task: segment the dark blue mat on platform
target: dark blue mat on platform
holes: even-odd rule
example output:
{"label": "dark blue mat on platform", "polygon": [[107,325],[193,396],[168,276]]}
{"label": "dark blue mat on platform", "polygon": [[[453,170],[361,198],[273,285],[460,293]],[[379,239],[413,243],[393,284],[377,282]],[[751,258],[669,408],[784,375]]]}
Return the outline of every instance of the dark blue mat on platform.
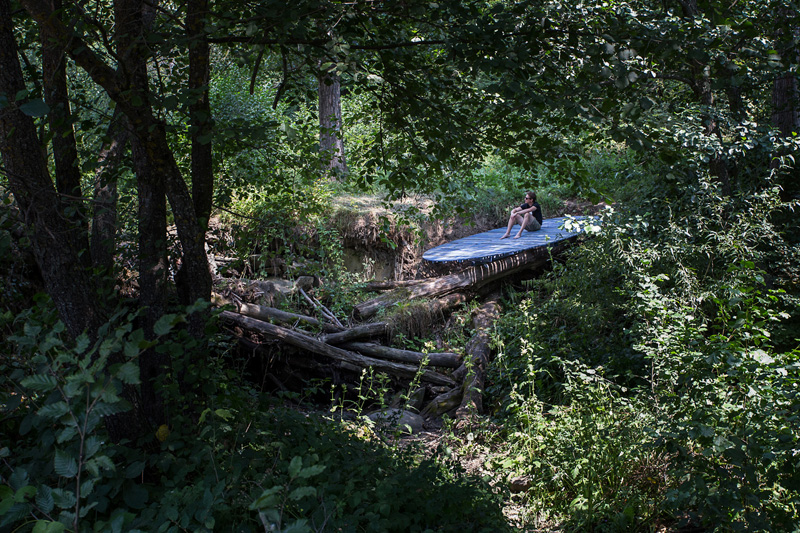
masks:
{"label": "dark blue mat on platform", "polygon": [[[519,239],[513,239],[520,227],[516,224],[511,232],[511,236],[506,239],[499,239],[505,232],[505,228],[497,229],[455,240],[428,250],[423,255],[423,260],[436,263],[453,262],[467,262],[478,264],[489,262],[527,250],[555,244],[579,235],[580,231],[569,231],[565,229],[558,229],[568,217],[556,217],[543,220],[542,230],[532,232],[524,231]],[[585,217],[571,217],[578,220]]]}

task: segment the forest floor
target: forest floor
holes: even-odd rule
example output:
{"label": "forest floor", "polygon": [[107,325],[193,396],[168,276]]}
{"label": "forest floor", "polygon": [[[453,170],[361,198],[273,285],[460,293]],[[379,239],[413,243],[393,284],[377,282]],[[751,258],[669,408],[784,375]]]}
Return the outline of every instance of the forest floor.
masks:
{"label": "forest floor", "polygon": [[[499,208],[494,217],[488,209],[471,217],[454,215],[447,220],[433,220],[425,215],[431,208],[431,203],[424,200],[410,200],[386,207],[377,197],[340,197],[333,200],[331,225],[341,236],[343,246],[356,251],[353,260],[374,263],[379,260],[393,267],[394,272],[386,272],[395,279],[413,278],[424,251],[439,244],[506,225]],[[519,528],[531,524],[522,497],[525,491],[526,479],[505,479],[491,468],[492,459],[501,455],[502,440],[500,436],[502,428],[491,422],[490,417],[472,415],[464,419],[445,416],[427,417],[421,431],[411,434],[388,436],[388,442],[397,437],[396,445],[414,447],[422,457],[444,456],[457,462],[464,471],[473,476],[486,479],[501,492],[507,495],[504,512],[511,524]],[[587,201],[568,199],[558,211],[552,210],[545,214],[552,216],[595,214],[604,204],[595,205]],[[286,406],[299,409],[308,414],[315,410],[318,416],[330,418],[330,406],[319,405],[314,409],[291,402]],[[405,214],[417,224],[416,228],[397,222],[391,214]],[[453,326],[449,318],[447,323],[437,326],[436,337],[447,335],[440,330]],[[554,525],[537,520],[537,530],[546,531]]]}

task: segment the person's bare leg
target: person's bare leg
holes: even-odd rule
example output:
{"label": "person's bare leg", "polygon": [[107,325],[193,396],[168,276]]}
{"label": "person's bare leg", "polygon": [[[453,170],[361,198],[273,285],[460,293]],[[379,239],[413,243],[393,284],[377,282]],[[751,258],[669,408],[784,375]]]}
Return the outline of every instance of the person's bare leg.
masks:
{"label": "person's bare leg", "polygon": [[504,235],[499,238],[504,239],[509,237],[512,229],[515,224],[520,223],[522,217],[516,214],[512,214],[509,219],[507,230]]}
{"label": "person's bare leg", "polygon": [[521,235],[523,231],[527,225],[530,221],[532,216],[530,212],[526,213],[523,219],[520,223],[520,229],[519,231],[514,238],[516,239],[520,238]]}

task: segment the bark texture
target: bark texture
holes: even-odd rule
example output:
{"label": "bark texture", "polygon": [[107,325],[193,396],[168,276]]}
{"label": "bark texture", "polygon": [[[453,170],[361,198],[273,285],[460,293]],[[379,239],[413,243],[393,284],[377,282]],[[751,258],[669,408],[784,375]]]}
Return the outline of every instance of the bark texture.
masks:
{"label": "bark texture", "polygon": [[[82,200],[81,179],[76,142],[73,129],[67,84],[66,67],[67,58],[63,50],[44,27],[41,32],[43,86],[45,101],[49,107],[48,121],[52,137],[52,145],[57,189],[61,196],[62,203],[69,208],[65,212],[65,218],[70,220],[72,230],[79,234],[87,232],[86,210]],[[49,0],[51,7],[54,11],[61,9],[61,0]],[[84,266],[89,266],[89,254],[83,254],[81,258]],[[84,235],[76,235],[78,239]]]}
{"label": "bark texture", "polygon": [[342,131],[341,108],[341,84],[339,76],[334,72],[324,72],[320,74],[318,87],[320,132],[320,151],[324,168],[337,176],[347,174],[347,169]]}
{"label": "bark texture", "polygon": [[[75,232],[69,230],[69,221],[64,218],[59,197],[50,176],[40,147],[33,120],[22,112],[15,103],[0,111],[0,151],[10,189],[19,205],[23,220],[31,232],[31,244],[47,290],[70,334],[76,336],[86,330],[93,334],[104,321],[102,304],[95,298],[92,282],[80,259],[81,253],[88,251],[88,239],[77,237]],[[12,96],[8,99],[13,102],[13,96],[25,88],[13,33],[11,12],[8,0],[0,0],[0,93]]]}
{"label": "bark texture", "polygon": [[209,45],[204,36],[204,23],[208,10],[208,0],[188,0],[187,7],[186,27],[189,39],[189,89],[194,96],[194,101],[189,107],[189,127],[191,138],[191,172],[192,194],[196,216],[203,228],[207,228],[211,212],[214,186],[213,167],[213,154],[211,136],[213,126],[209,96],[210,62]]}
{"label": "bark texture", "polygon": [[95,173],[94,184],[94,211],[91,228],[91,252],[93,267],[105,273],[111,273],[114,265],[114,256],[116,249],[116,235],[118,192],[117,183],[118,166],[124,154],[128,143],[129,135],[127,120],[117,107],[107,130],[107,136],[110,140],[101,150],[98,160],[98,167]]}

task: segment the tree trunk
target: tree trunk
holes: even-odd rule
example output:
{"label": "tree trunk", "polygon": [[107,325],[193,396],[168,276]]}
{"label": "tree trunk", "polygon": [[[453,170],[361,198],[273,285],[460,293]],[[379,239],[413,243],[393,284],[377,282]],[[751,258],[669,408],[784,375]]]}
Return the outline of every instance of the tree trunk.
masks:
{"label": "tree trunk", "polygon": [[[48,120],[51,132],[56,180],[56,187],[61,196],[61,201],[65,208],[65,218],[70,221],[71,229],[76,232],[76,239],[85,239],[88,229],[85,213],[86,210],[82,200],[81,179],[76,142],[72,122],[67,84],[66,69],[67,58],[62,48],[51,38],[46,29],[41,29],[43,86],[45,101],[50,109]],[[61,0],[49,0],[52,9],[57,12],[61,7]],[[90,266],[90,254],[82,254],[81,259],[85,267]]]}
{"label": "tree trunk", "polygon": [[319,339],[328,344],[337,345],[357,339],[384,336],[389,330],[389,325],[384,322],[375,322],[344,330],[339,332],[324,335]]}
{"label": "tree trunk", "polygon": [[[797,78],[797,72],[785,72],[790,65],[796,65],[800,59],[800,50],[797,45],[798,28],[784,23],[775,29],[776,46],[781,55],[784,72],[775,79],[772,92],[772,109],[771,122],[780,132],[781,137],[791,139],[793,135],[800,134],[800,89]],[[800,184],[795,176],[784,182],[781,192],[781,197],[784,201],[788,201],[797,196],[800,189]],[[780,168],[782,156],[786,154],[780,150],[774,156],[772,163],[773,168]],[[792,15],[787,7],[778,8],[778,16],[788,21]]]}
{"label": "tree trunk", "polygon": [[776,79],[773,89],[772,98],[772,124],[779,129],[782,137],[791,137],[793,133],[800,133],[800,93],[798,90],[798,84],[796,74],[787,74]]}
{"label": "tree trunk", "polygon": [[233,305],[239,314],[263,321],[274,321],[295,326],[299,324],[309,325],[315,328],[319,328],[325,332],[334,333],[342,331],[339,327],[329,323],[321,322],[315,318],[303,315],[288,312],[272,307],[243,303],[234,303],[215,293],[212,296],[213,303],[218,306],[227,305]]}
{"label": "tree trunk", "polygon": [[384,346],[375,343],[353,342],[349,342],[342,345],[343,348],[369,356],[419,365],[426,361],[432,366],[447,368],[457,368],[461,363],[461,358],[458,354],[449,352],[435,353],[423,353]]}
{"label": "tree trunk", "polygon": [[348,173],[345,157],[341,117],[341,91],[340,78],[336,72],[331,71],[320,73],[318,86],[320,133],[320,151],[322,159],[323,168],[335,176],[342,176]]}
{"label": "tree trunk", "polygon": [[[105,320],[103,306],[96,296],[91,278],[83,267],[80,255],[88,249],[86,239],[77,239],[74,232],[64,230],[68,225],[59,207],[60,203],[41,151],[33,120],[19,109],[14,102],[0,113],[0,153],[10,188],[20,208],[25,224],[31,231],[31,244],[48,293],[52,298],[69,333],[74,337],[87,330],[92,336]],[[12,96],[25,89],[14,38],[9,0],[0,0],[0,93]]]}
{"label": "tree trunk", "polygon": [[[147,155],[148,148],[143,141],[139,130],[131,138],[133,166],[137,178],[138,214],[139,306],[144,309],[143,326],[146,339],[155,339],[154,325],[165,313],[167,302],[167,280],[168,268],[166,235],[167,227],[166,220],[167,216],[165,187],[160,170]],[[117,52],[122,61],[120,68],[129,78],[124,82],[140,95],[137,105],[138,114],[145,115],[150,113],[148,82],[145,56],[141,0],[116,0],[114,6]],[[141,354],[139,360],[141,383],[141,412],[152,425],[157,426],[165,421],[163,402],[155,387],[155,382],[169,364],[168,356],[150,348]]]}
{"label": "tree trunk", "polygon": [[[165,125],[154,116],[149,106],[141,105],[148,100],[144,87],[132,87],[127,79],[107,65],[81,39],[77,37],[52,15],[52,11],[43,0],[19,0],[23,6],[40,26],[46,26],[49,33],[90,77],[107,92],[128,118],[135,133],[144,148],[144,156],[148,159],[148,163],[165,182],[167,195],[174,216],[182,251],[181,266],[176,278],[183,303],[193,303],[198,299],[209,299],[211,290],[211,276],[205,251],[205,232],[197,220],[191,196],[167,142]],[[190,322],[190,327],[195,335],[202,335],[202,322]]]}
{"label": "tree trunk", "polygon": [[489,331],[491,327],[498,318],[500,313],[499,296],[494,296],[477,310],[472,320],[474,333],[466,348],[466,359],[467,373],[463,386],[463,397],[456,415],[461,418],[471,414],[481,414],[483,410],[482,403],[482,396],[484,388],[486,374],[490,361],[491,350],[489,343]]}
{"label": "tree trunk", "polygon": [[111,139],[110,143],[102,148],[98,160],[98,167],[95,173],[94,190],[94,213],[92,218],[91,235],[91,251],[93,267],[108,275],[112,274],[114,263],[114,256],[116,249],[116,233],[118,190],[117,185],[117,173],[118,165],[125,151],[129,137],[127,120],[117,106],[107,130],[107,138]]}
{"label": "tree trunk", "polygon": [[209,96],[210,56],[208,43],[204,36],[204,18],[208,12],[208,0],[189,0],[187,7],[186,24],[189,41],[189,72],[188,83],[190,92],[194,95],[195,100],[189,107],[189,129],[191,137],[191,166],[192,196],[196,215],[203,228],[207,229],[212,206],[214,184],[213,167],[213,157],[211,137],[213,124]]}

